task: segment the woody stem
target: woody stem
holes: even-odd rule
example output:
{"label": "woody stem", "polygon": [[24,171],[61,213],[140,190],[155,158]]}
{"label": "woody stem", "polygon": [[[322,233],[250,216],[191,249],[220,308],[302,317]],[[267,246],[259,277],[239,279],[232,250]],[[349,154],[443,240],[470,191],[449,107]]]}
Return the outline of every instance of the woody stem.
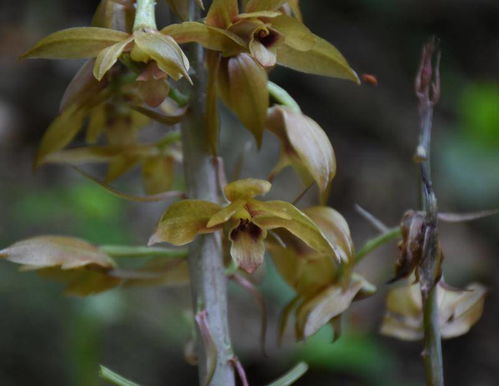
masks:
{"label": "woody stem", "polygon": [[155,10],[156,0],[136,0],[136,12],[133,29],[135,31],[145,29],[157,30],[157,27],[155,17]]}
{"label": "woody stem", "polygon": [[[219,233],[198,236],[189,249],[189,261],[193,306],[195,315],[202,315],[207,324],[202,326],[205,334],[208,330],[217,352],[216,368],[209,384],[213,386],[231,386],[235,385],[234,372],[230,360],[233,356],[229,332],[227,316],[227,281],[224,271],[222,244]],[[191,47],[189,58],[194,71],[189,108],[181,128],[184,162],[184,170],[189,198],[220,202],[217,174],[217,167],[210,150],[206,127],[206,98],[207,76],[204,63],[204,50],[197,44]],[[197,336],[200,384],[205,384],[212,370],[208,362],[213,363],[213,358],[209,358],[209,347],[206,347],[206,339],[202,339],[202,333],[198,326]],[[200,12],[195,0],[190,0],[189,20],[199,20]]]}

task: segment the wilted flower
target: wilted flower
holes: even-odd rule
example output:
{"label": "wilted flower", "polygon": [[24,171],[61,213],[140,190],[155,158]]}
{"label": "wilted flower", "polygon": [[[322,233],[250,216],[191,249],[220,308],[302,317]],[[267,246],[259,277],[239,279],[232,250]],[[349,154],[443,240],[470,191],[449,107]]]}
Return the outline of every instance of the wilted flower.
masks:
{"label": "wilted flower", "polygon": [[225,186],[224,193],[230,204],[224,207],[211,202],[199,200],[186,200],[180,201],[170,206],[160,220],[157,229],[148,243],[167,242],[176,245],[183,245],[191,242],[199,234],[211,233],[220,230],[225,226],[231,243],[230,253],[235,263],[247,272],[252,273],[263,263],[265,248],[264,241],[270,230],[279,229],[284,229],[302,241],[305,245],[321,254],[326,254],[331,258],[342,259],[343,256],[334,254],[336,249],[309,217],[291,204],[283,201],[265,201],[254,200],[255,196],[266,194],[271,189],[271,185],[268,181],[255,179],[243,179],[231,183]]}
{"label": "wilted flower", "polygon": [[313,120],[300,112],[294,111],[289,108],[282,106],[274,106],[268,112],[266,124],[266,128],[275,134],[280,140],[282,145],[280,157],[270,176],[271,179],[284,168],[288,166],[292,166],[300,176],[307,186],[315,180],[323,196],[326,196],[330,184],[336,173],[336,161],[333,148],[326,134],[318,124]]}
{"label": "wilted flower", "polygon": [[[465,334],[481,318],[486,292],[485,286],[477,283],[470,284],[463,290],[446,289],[440,282],[437,286],[437,301],[441,334],[443,338],[452,338]],[[389,293],[387,299],[387,308],[381,329],[382,334],[405,340],[418,340],[424,338],[422,302],[420,285],[417,283],[393,289]]]}
{"label": "wilted flower", "polygon": [[[270,239],[267,243],[273,260],[279,272],[286,282],[296,291],[297,295],[285,308],[281,316],[280,329],[280,336],[284,333],[290,313],[296,308],[295,332],[297,339],[303,339],[315,333],[322,327],[331,322],[334,327],[343,313],[350,305],[352,301],[361,299],[374,293],[376,288],[359,275],[351,272],[354,262],[354,249],[348,225],[340,213],[329,207],[317,206],[303,211],[316,223],[326,237],[335,248],[335,254],[339,259],[333,259],[330,253],[322,253],[311,249],[299,240],[289,235],[278,233],[280,241]],[[335,340],[339,332],[335,330]],[[340,266],[337,260],[342,261]]]}

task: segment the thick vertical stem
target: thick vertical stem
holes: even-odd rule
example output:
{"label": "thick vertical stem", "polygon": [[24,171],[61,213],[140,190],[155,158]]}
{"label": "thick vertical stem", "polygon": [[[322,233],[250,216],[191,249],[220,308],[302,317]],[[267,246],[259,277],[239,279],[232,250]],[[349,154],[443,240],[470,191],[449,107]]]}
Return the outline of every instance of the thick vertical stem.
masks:
{"label": "thick vertical stem", "polygon": [[[233,357],[228,326],[227,312],[226,278],[224,270],[221,240],[219,233],[200,236],[191,244],[189,259],[193,304],[195,313],[206,311],[209,331],[217,349],[217,366],[210,384],[217,386],[234,386],[234,372],[229,360]],[[192,92],[188,114],[182,124],[182,136],[185,174],[189,197],[193,199],[200,199],[218,202],[219,198],[217,171],[210,152],[209,143],[205,127],[205,112],[207,76],[204,64],[204,53],[200,45],[195,45],[190,52],[190,60],[194,71]],[[209,370],[207,366],[207,348],[203,346],[203,340],[198,338],[199,375],[201,385],[206,382]],[[194,0],[190,0],[191,6],[190,19],[194,20],[199,18],[199,11]]]}
{"label": "thick vertical stem", "polygon": [[436,43],[432,41],[424,46],[421,61],[419,72],[416,78],[415,88],[419,103],[420,127],[419,143],[416,150],[415,161],[420,164],[421,180],[421,198],[422,208],[425,213],[425,231],[422,260],[419,269],[419,279],[423,304],[424,342],[423,358],[425,366],[426,382],[428,386],[443,386],[444,382],[439,313],[437,299],[437,283],[441,274],[441,254],[439,248],[437,224],[437,201],[433,189],[431,174],[430,157],[433,108],[438,101],[440,92],[439,75],[439,55],[434,70],[432,61]]}
{"label": "thick vertical stem", "polygon": [[136,5],[136,12],[133,30],[136,31],[140,29],[149,29],[156,30],[157,28],[155,20],[155,10],[156,0],[137,0]]}

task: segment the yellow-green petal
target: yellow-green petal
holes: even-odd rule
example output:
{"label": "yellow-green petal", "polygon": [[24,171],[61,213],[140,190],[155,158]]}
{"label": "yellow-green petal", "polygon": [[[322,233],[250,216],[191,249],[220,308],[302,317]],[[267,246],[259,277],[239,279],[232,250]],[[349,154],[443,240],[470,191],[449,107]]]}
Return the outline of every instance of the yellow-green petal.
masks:
{"label": "yellow-green petal", "polygon": [[284,36],[284,41],[287,46],[300,51],[307,51],[313,48],[316,43],[316,36],[302,23],[295,18],[285,15],[281,15],[270,20],[272,27]]}
{"label": "yellow-green petal", "polygon": [[59,59],[87,58],[97,56],[99,52],[109,46],[127,39],[130,35],[124,32],[105,28],[91,27],[81,27],[79,28],[72,28],[59,31],[49,35],[35,44],[32,48],[22,55],[22,58],[36,58]]}
{"label": "yellow-green petal", "polygon": [[351,68],[346,60],[340,52],[332,45],[320,37],[316,36],[316,41],[314,45],[310,50],[302,51],[296,49],[286,44],[279,46],[277,50],[277,60],[279,64],[301,72],[351,80],[360,85],[360,81],[355,71]]}
{"label": "yellow-green petal", "polygon": [[160,32],[171,37],[180,44],[193,42],[197,42],[207,49],[221,52],[225,55],[233,55],[243,50],[246,44],[236,35],[228,31],[197,22],[185,22],[178,24],[172,24],[162,29]]}
{"label": "yellow-green petal", "polygon": [[336,250],[341,252],[341,255],[336,258],[343,262],[353,262],[354,253],[354,247],[348,224],[342,215],[332,208],[323,206],[316,206],[303,210],[318,226],[326,237],[327,237],[331,244],[337,246]]}
{"label": "yellow-green petal", "polygon": [[163,34],[158,32],[150,32],[136,31],[134,34],[135,43],[139,49],[156,62],[159,68],[174,79],[177,80],[184,76],[190,81],[190,78],[188,74],[189,66],[189,61],[181,49],[172,37]]}
{"label": "yellow-green petal", "polygon": [[125,48],[133,39],[133,37],[129,38],[115,44],[104,49],[97,55],[93,71],[95,78],[100,81],[107,72],[114,65]]}
{"label": "yellow-green petal", "polygon": [[208,25],[224,29],[228,28],[235,18],[239,12],[238,7],[238,0],[213,0],[206,17],[205,21]]}
{"label": "yellow-green petal", "polygon": [[211,202],[200,200],[183,200],[171,205],[164,214],[160,220],[156,230],[149,240],[149,245],[161,242],[167,242],[176,245],[184,245],[193,241],[197,234],[205,233],[209,233],[217,230],[217,228],[208,228],[207,223],[214,214],[222,209],[219,205]]}
{"label": "yellow-green petal", "polygon": [[224,188],[224,193],[226,197],[229,201],[246,200],[260,195],[264,195],[270,191],[271,187],[271,183],[265,180],[251,178],[234,181],[228,184]]}
{"label": "yellow-green petal", "polygon": [[255,215],[252,220],[256,224],[265,229],[271,230],[277,228],[284,228],[292,234],[300,239],[307,245],[321,254],[328,254],[331,256],[338,256],[334,246],[327,239],[318,227],[308,216],[288,202],[280,201],[267,201],[265,204],[286,213],[292,219],[287,219],[263,213]]}
{"label": "yellow-green petal", "polygon": [[237,212],[243,208],[245,201],[243,200],[236,200],[226,207],[222,209],[211,217],[208,222],[207,225],[208,228],[214,227],[225,223]]}
{"label": "yellow-green petal", "polygon": [[[277,135],[283,144],[281,158],[280,162],[278,166],[280,170],[287,164],[291,164],[299,173],[305,170],[313,179],[317,184],[322,194],[327,192],[330,184],[336,173],[336,161],[334,151],[328,137],[322,129],[315,121],[303,114],[282,106],[278,106],[273,108],[269,111],[266,123],[267,128]],[[308,184],[308,179],[305,174],[305,183]],[[279,170],[274,170],[275,175]]]}
{"label": "yellow-green petal", "polygon": [[269,103],[269,95],[266,87],[268,79],[266,70],[259,64],[249,54],[244,53],[230,58],[228,62],[228,80],[230,95],[230,105],[241,121],[254,135],[259,146],[261,145],[267,111]]}

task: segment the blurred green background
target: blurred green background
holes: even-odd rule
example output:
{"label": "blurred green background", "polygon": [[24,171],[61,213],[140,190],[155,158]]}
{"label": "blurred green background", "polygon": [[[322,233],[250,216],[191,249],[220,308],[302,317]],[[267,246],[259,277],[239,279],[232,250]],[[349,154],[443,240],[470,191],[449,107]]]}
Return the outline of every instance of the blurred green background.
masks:
{"label": "blurred green background", "polygon": [[[357,246],[376,234],[352,208],[358,202],[391,226],[397,223],[405,210],[418,206],[417,172],[410,161],[417,136],[417,112],[412,84],[422,44],[434,33],[442,40],[442,99],[436,110],[434,134],[434,181],[441,211],[472,211],[499,206],[499,3],[495,0],[428,1],[402,0],[302,1],[305,20],[313,31],[335,44],[358,72],[375,74],[380,84],[374,88],[277,69],[271,78],[289,91],[301,105],[304,112],[319,122],[330,136],[337,155],[338,171],[329,203],[347,217]],[[31,165],[37,141],[57,112],[60,96],[81,62],[75,61],[17,61],[17,57],[32,43],[50,32],[66,27],[87,25],[98,2],[87,0],[0,0],[0,249],[22,238],[43,234],[74,235],[98,244],[144,244],[163,210],[164,204],[133,204],[115,198],[65,167],[45,167],[33,174]],[[86,299],[62,297],[62,287],[29,273],[19,274],[16,266],[0,261],[0,385],[98,385],[97,368],[99,362],[144,385],[196,385],[196,370],[183,361],[183,348],[192,333],[187,314],[191,301],[187,289],[120,289]],[[294,344],[290,338],[280,350],[274,345],[277,315],[293,294],[269,264],[259,280],[270,310],[269,358],[263,358],[257,345],[260,316],[252,298],[234,285],[230,285],[230,321],[235,348],[245,367],[252,385],[262,385],[276,378],[300,359],[309,362],[311,369],[297,385],[423,385],[424,379],[420,344],[397,341],[377,334],[382,316],[386,280],[391,277],[396,250],[395,243],[385,246],[364,261],[359,269],[380,289],[376,296],[355,304],[348,313],[345,334],[337,344],[330,345],[331,332],[326,328],[306,343]],[[448,385],[497,385],[499,334],[498,284],[499,224],[498,216],[468,224],[441,225],[447,282],[458,287],[477,280],[491,288],[482,319],[466,336],[444,342],[445,372]],[[221,143],[229,173],[233,169],[238,154],[251,139],[230,114],[225,114]],[[265,177],[276,159],[277,143],[271,136],[259,154],[253,143],[245,162],[245,176]],[[273,196],[292,200],[302,188],[291,173],[285,173],[275,181]],[[134,192],[138,179],[132,175],[120,184],[121,189]],[[162,4],[161,18],[167,21],[166,6]]]}

